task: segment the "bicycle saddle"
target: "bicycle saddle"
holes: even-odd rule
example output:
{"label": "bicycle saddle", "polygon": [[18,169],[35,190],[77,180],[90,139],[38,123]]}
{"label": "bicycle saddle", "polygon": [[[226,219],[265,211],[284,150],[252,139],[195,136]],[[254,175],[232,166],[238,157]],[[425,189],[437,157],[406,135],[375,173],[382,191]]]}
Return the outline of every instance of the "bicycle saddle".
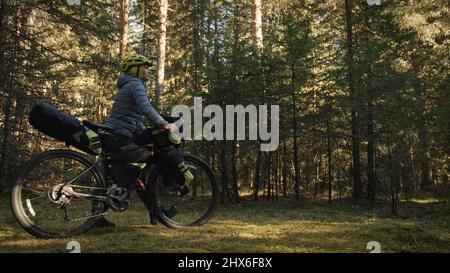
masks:
{"label": "bicycle saddle", "polygon": [[83,120],[83,124],[90,129],[98,133],[98,130],[112,131],[115,129],[111,127],[106,125],[97,124],[89,120]]}

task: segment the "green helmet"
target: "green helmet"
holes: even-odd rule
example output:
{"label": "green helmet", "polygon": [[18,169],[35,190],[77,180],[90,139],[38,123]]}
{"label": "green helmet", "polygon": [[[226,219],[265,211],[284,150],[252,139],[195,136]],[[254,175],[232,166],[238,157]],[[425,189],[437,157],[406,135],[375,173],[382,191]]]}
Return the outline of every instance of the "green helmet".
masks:
{"label": "green helmet", "polygon": [[145,56],[136,54],[131,54],[125,58],[122,64],[122,70],[123,72],[128,71],[131,67],[135,66],[144,65],[151,65],[151,63]]}

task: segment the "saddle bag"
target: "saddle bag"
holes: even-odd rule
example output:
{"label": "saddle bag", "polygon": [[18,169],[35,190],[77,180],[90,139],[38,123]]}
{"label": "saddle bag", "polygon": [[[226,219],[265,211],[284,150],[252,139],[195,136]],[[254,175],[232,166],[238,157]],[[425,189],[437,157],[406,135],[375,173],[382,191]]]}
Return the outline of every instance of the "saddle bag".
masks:
{"label": "saddle bag", "polygon": [[100,138],[98,134],[85,126],[76,118],[66,113],[59,110],[53,105],[45,103],[36,104],[29,113],[29,122],[32,126],[32,127],[45,134],[55,139],[65,142],[65,143],[85,152],[94,155],[99,155],[102,151],[102,146]]}

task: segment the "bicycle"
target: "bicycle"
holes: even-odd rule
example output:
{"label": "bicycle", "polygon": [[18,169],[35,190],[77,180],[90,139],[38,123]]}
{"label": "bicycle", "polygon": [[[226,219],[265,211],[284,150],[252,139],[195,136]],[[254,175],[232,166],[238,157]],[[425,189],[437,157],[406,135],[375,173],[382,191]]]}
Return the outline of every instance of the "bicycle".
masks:
{"label": "bicycle", "polygon": [[[26,162],[12,183],[11,198],[11,204],[13,212],[18,222],[28,233],[40,238],[56,238],[77,236],[89,231],[96,225],[96,221],[111,211],[120,212],[127,210],[130,205],[130,192],[136,188],[135,184],[128,188],[119,186],[114,180],[108,167],[111,162],[102,151],[96,163],[82,153],[69,149],[57,149],[43,152],[36,155]],[[195,177],[189,184],[179,185],[162,174],[163,163],[159,161],[162,152],[151,145],[139,146],[137,150],[145,154],[142,161],[129,163],[141,167],[138,179],[147,185],[151,203],[151,211],[159,222],[170,228],[186,228],[204,225],[213,215],[217,205],[218,195],[218,187],[214,173],[207,163],[199,157],[191,154],[183,153],[184,160]],[[112,128],[87,121],[82,121],[85,126],[98,133],[100,137],[106,133],[111,133]],[[176,205],[179,211],[173,218],[166,217],[161,208],[167,205]]]}

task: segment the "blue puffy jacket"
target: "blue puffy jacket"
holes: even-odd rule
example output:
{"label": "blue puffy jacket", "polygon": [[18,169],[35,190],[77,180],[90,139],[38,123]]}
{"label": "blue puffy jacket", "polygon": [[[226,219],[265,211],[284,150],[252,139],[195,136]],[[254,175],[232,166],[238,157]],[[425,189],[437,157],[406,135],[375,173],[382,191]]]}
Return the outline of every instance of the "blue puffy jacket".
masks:
{"label": "blue puffy jacket", "polygon": [[160,128],[164,127],[168,122],[164,120],[162,116],[154,109],[149,100],[144,82],[127,72],[124,72],[119,78],[117,82],[118,92],[114,101],[111,112],[105,124],[115,129],[114,133],[122,135],[131,139],[134,136],[144,129],[143,118],[146,117],[156,126]]}

